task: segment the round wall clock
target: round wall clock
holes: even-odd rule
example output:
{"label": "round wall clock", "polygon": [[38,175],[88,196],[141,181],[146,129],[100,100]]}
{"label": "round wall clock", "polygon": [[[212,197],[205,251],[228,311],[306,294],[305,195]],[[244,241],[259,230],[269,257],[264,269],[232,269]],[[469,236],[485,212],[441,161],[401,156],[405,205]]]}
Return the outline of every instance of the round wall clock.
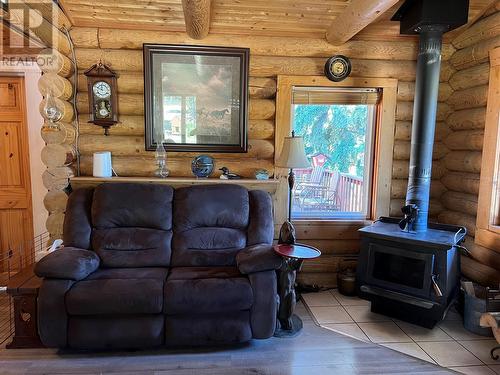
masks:
{"label": "round wall clock", "polygon": [[346,56],[340,55],[335,55],[328,59],[325,65],[325,74],[327,78],[335,82],[339,82],[348,77],[351,72],[351,64],[350,60]]}

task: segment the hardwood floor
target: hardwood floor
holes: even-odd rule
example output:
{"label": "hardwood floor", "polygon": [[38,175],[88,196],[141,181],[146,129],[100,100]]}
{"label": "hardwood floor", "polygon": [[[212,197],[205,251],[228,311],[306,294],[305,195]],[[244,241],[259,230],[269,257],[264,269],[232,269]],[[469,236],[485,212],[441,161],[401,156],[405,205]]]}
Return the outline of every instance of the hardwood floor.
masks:
{"label": "hardwood floor", "polygon": [[59,351],[49,349],[25,350],[14,350],[0,349],[0,375],[15,374],[132,374],[143,375],[147,374],[170,375],[227,375],[231,374],[256,375],[271,375],[352,374],[448,374],[453,372],[374,344],[359,341],[316,326],[304,308],[300,305],[297,311],[304,319],[304,328],[300,335],[294,338],[284,339],[255,340],[248,344],[236,348],[188,350],[163,350],[128,352],[108,352],[94,353]]}

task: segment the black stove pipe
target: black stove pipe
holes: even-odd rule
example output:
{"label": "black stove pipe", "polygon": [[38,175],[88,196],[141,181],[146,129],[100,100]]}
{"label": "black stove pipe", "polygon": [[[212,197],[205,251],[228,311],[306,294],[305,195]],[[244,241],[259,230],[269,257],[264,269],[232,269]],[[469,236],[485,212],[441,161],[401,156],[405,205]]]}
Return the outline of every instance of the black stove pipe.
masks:
{"label": "black stove pipe", "polygon": [[411,211],[411,218],[406,224],[409,231],[422,232],[427,231],[433,149],[439,84],[441,58],[442,36],[445,29],[440,25],[426,25],[419,28],[419,50],[418,54],[412,128],[409,176],[406,200],[406,212]]}

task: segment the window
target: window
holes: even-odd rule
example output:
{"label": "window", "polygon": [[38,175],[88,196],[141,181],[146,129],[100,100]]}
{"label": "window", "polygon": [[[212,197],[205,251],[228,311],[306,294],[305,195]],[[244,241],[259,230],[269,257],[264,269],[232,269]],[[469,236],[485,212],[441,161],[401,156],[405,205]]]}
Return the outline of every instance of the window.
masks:
{"label": "window", "polygon": [[482,246],[494,249],[500,249],[500,97],[498,93],[500,90],[500,47],[490,51],[490,69],[489,86],[486,115],[480,180],[480,184],[475,242]]}
{"label": "window", "polygon": [[[275,148],[275,159],[279,158],[285,138],[295,129],[298,135],[305,136],[306,149],[312,166],[306,171],[295,170],[297,187],[292,196],[292,218],[301,229],[310,233],[321,231],[323,236],[332,236],[346,221],[349,229],[366,226],[366,220],[389,215],[395,116],[397,92],[397,80],[388,78],[372,78],[350,77],[340,82],[333,82],[322,76],[291,76],[279,75],[277,82]],[[275,215],[278,228],[288,215],[287,169],[275,167],[275,176],[282,181],[276,196]],[[351,197],[352,201],[339,199],[343,196]],[[343,191],[339,186],[351,186]],[[348,152],[341,151],[344,145]],[[340,183],[340,177],[347,179]]]}
{"label": "window", "polygon": [[292,95],[292,127],[296,134],[304,137],[305,150],[311,164],[309,168],[295,169],[296,181],[293,193],[292,218],[299,219],[366,219],[369,215],[371,199],[371,180],[373,164],[373,146],[376,117],[376,108],[379,96],[377,88],[294,87]]}

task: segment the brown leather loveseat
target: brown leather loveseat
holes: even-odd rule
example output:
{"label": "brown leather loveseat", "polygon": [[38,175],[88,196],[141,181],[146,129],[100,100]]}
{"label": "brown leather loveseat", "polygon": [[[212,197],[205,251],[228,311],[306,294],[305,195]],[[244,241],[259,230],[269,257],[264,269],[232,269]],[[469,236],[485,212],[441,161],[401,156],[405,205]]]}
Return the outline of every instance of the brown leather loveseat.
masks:
{"label": "brown leather loveseat", "polygon": [[64,225],[64,248],[49,254],[37,263],[35,273],[44,278],[39,294],[38,311],[39,332],[42,342],[49,347],[88,349],[139,348],[160,346],[213,345],[239,343],[255,338],[267,338],[273,335],[276,323],[277,300],[276,271],[282,260],[272,252],[273,221],[271,196],[264,191],[249,191],[238,185],[193,186],[175,190],[166,185],[148,184],[107,183],[93,188],[76,190],[69,196]]}

